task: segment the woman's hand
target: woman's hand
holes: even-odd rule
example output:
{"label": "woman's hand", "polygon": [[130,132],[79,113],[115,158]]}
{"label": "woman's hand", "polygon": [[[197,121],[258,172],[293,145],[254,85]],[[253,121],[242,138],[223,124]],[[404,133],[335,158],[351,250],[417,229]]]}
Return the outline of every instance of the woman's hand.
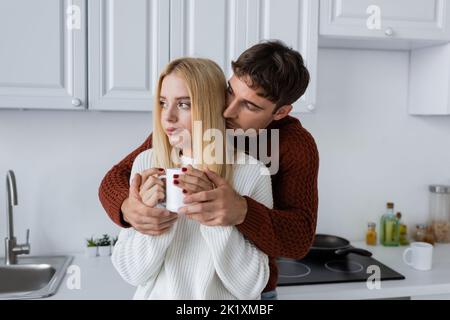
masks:
{"label": "woman's hand", "polygon": [[178,177],[174,176],[174,180],[178,181],[178,185],[176,182],[175,184],[177,187],[182,188],[185,194],[190,194],[197,193],[203,191],[208,191],[214,189],[214,185],[203,171],[194,168],[190,165],[183,168],[183,174],[178,175]]}
{"label": "woman's hand", "polygon": [[157,168],[150,168],[152,169],[145,170],[142,174],[142,182],[141,182],[139,194],[144,204],[150,207],[154,207],[161,201],[165,200],[165,179],[160,179],[159,176],[165,174],[165,171]]}
{"label": "woman's hand", "polygon": [[[144,186],[149,176],[153,176],[157,177],[164,173],[164,170],[161,170],[153,168],[145,171],[140,174],[136,173],[130,185],[129,196],[122,204],[121,209],[124,221],[130,224],[134,229],[143,234],[156,236],[167,232],[177,220],[178,215],[169,211],[164,208],[159,208],[151,207],[143,203],[141,197],[141,193],[145,198],[149,192],[140,192],[141,187]],[[152,204],[157,201],[151,200],[152,196],[151,194],[147,203]],[[156,185],[161,186],[157,181],[153,181]],[[153,195],[154,198],[157,197]]]}

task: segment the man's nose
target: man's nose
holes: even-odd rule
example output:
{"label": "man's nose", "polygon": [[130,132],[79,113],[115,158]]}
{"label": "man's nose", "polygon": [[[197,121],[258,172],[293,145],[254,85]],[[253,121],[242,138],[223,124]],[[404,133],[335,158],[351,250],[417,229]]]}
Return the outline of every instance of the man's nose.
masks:
{"label": "man's nose", "polygon": [[223,117],[226,118],[232,119],[237,117],[239,113],[239,106],[238,101],[234,100],[227,106],[223,113]]}

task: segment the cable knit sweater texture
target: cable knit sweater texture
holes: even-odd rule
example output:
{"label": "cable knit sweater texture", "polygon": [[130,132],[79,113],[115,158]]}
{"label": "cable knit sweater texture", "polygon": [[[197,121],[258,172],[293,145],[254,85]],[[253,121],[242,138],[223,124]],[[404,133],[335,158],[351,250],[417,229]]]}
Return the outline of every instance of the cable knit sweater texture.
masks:
{"label": "cable knit sweater texture", "polygon": [[[319,166],[319,156],[316,144],[310,133],[303,127],[297,118],[288,116],[278,121],[274,121],[269,125],[268,130],[279,129],[279,171],[271,176],[272,182],[272,191],[274,202],[274,209],[269,208],[262,203],[246,197],[248,208],[247,214],[243,223],[237,226],[238,230],[248,239],[269,256],[270,278],[264,291],[269,291],[276,288],[278,272],[275,257],[286,257],[296,259],[301,259],[307,254],[314,238],[317,218],[318,202],[318,193],[317,182]],[[143,144],[114,166],[104,177],[99,188],[99,198],[105,210],[113,221],[121,227],[130,227],[122,218],[121,207],[122,203],[128,196],[130,175],[133,162],[137,155],[152,147],[152,136],[150,135]]]}
{"label": "cable knit sweater texture", "polygon": [[[112,263],[124,280],[138,287],[134,299],[213,299],[217,300],[228,299],[258,299],[269,278],[268,257],[243,236],[234,226],[223,227],[219,226],[206,226],[180,215],[178,219],[166,234],[155,236],[143,235],[132,228],[122,229],[112,255]],[[233,187],[239,194],[248,196],[269,208],[273,206],[269,170],[260,161],[252,165],[249,156],[241,152],[238,156],[238,164],[233,166]],[[138,155],[133,164],[131,177],[151,167],[152,148]],[[192,158],[182,157],[182,165],[192,164]]]}

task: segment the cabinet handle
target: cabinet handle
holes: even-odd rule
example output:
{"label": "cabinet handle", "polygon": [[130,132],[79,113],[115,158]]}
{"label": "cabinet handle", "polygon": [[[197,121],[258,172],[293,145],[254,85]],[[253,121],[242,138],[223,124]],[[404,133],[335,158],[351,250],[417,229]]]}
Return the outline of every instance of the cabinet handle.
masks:
{"label": "cabinet handle", "polygon": [[385,35],[390,37],[393,36],[394,32],[394,31],[393,29],[389,27],[389,29],[388,27],[385,31]]}
{"label": "cabinet handle", "polygon": [[76,107],[78,107],[82,105],[82,103],[80,99],[76,98],[75,98],[73,99],[72,100],[72,105]]}

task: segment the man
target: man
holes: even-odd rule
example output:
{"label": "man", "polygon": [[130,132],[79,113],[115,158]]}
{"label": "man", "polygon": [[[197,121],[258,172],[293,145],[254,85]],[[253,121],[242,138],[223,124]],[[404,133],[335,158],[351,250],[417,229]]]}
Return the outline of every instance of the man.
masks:
{"label": "man", "polygon": [[[232,65],[234,74],[229,81],[227,101],[228,105],[223,114],[227,122],[227,128],[248,130],[255,129],[279,130],[279,170],[271,176],[274,202],[274,209],[270,209],[248,197],[237,194],[226,181],[211,172],[207,172],[207,177],[217,186],[214,190],[186,195],[185,201],[186,206],[179,211],[203,224],[228,226],[234,224],[243,235],[269,256],[270,277],[262,297],[268,297],[275,294],[278,272],[275,257],[283,257],[301,259],[307,254],[314,238],[317,218],[318,200],[317,180],[319,164],[318,151],[313,137],[303,128],[298,119],[289,116],[293,103],[303,95],[309,83],[309,74],[299,53],[287,47],[279,41],[270,41],[257,44],[243,52]],[[131,168],[135,157],[143,151],[152,147],[151,134],[144,143],[111,169],[104,178],[100,186],[99,195],[100,201],[112,220],[121,227],[133,227],[139,232],[150,235],[158,235],[164,233],[176,220],[176,215],[162,209],[148,207],[138,198],[139,187],[144,184],[147,178],[159,173],[152,170],[145,171],[141,176],[137,175],[129,187],[129,183]]]}

